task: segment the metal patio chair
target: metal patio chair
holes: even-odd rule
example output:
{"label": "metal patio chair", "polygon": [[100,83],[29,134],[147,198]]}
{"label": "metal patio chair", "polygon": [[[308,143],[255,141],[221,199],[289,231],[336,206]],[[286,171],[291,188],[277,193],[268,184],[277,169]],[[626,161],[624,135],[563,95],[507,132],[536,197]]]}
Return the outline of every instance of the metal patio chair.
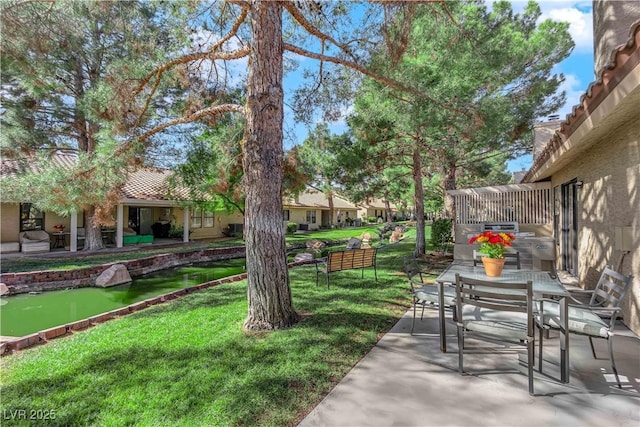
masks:
{"label": "metal patio chair", "polygon": [[[424,283],[423,269],[418,260],[410,256],[403,259],[404,265],[404,270],[409,282],[412,296],[413,314],[412,324],[410,333],[413,334],[417,312],[417,308],[421,307],[420,321],[423,317],[425,307],[430,306],[437,307],[439,302],[438,287],[435,283]],[[452,286],[444,286],[444,303],[445,307],[453,307],[455,302],[455,292]]]}
{"label": "metal patio chair", "polygon": [[459,373],[464,374],[464,357],[465,349],[464,340],[465,336],[471,336],[491,342],[497,342],[523,346],[527,347],[528,365],[528,384],[529,394],[533,395],[534,391],[533,376],[534,352],[534,319],[532,282],[520,283],[494,282],[467,278],[456,274],[456,318],[459,354]]}
{"label": "metal patio chair", "polygon": [[[615,322],[621,310],[621,303],[630,286],[633,276],[626,276],[613,270],[607,266],[604,270],[594,290],[583,290],[572,293],[590,293],[591,297],[587,305],[572,297],[575,304],[569,304],[568,313],[569,317],[568,328],[570,333],[588,336],[593,357],[597,359],[593,342],[593,338],[607,339],[610,363],[619,389],[621,385],[615,363],[613,351],[613,341]],[[542,324],[539,330],[539,371],[542,373],[543,329],[560,329],[559,312],[559,305],[556,301],[544,299],[539,302],[539,309],[541,314]]]}
{"label": "metal patio chair", "polygon": [[[521,269],[520,253],[518,250],[514,252],[505,252],[503,255],[505,259],[505,266],[510,265],[514,265],[517,269]],[[481,257],[486,255],[474,249],[473,254],[473,263],[474,267],[481,263]]]}

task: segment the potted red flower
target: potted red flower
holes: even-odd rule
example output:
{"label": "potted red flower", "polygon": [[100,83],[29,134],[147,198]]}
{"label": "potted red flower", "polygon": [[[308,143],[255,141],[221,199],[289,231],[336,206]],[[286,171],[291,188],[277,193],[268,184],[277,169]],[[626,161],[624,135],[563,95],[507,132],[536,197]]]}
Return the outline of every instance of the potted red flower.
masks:
{"label": "potted red flower", "polygon": [[516,239],[514,234],[501,232],[495,233],[490,230],[472,237],[469,241],[469,244],[480,243],[479,250],[483,255],[482,259],[486,274],[495,277],[500,275],[505,262],[504,254],[507,250],[506,248],[512,246],[512,241]]}

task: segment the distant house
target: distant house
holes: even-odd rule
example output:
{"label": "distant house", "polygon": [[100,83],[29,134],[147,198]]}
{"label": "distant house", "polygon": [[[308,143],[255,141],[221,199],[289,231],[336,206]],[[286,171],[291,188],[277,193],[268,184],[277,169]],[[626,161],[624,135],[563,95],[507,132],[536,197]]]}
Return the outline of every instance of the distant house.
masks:
{"label": "distant house", "polygon": [[333,195],[333,216],[330,222],[330,210],[329,201],[326,195],[321,191],[311,186],[307,186],[304,192],[293,198],[285,198],[283,201],[283,216],[285,222],[294,222],[298,224],[298,229],[303,230],[316,230],[322,227],[327,227],[331,223],[336,226],[340,226],[353,223],[358,219],[358,207],[344,198],[338,195]]}
{"label": "distant house", "polygon": [[[120,198],[113,213],[115,226],[105,227],[103,235],[105,240],[119,247],[129,243],[139,243],[143,241],[126,235],[149,236],[143,242],[150,243],[155,238],[177,238],[185,241],[223,236],[230,224],[243,223],[242,215],[188,208],[186,191],[178,192],[172,198],[168,197],[168,180],[172,174],[170,170],[155,168],[142,168],[129,174],[127,181],[120,190]],[[0,240],[4,248],[14,247],[15,243],[19,242],[19,232],[31,230],[44,230],[54,237],[54,225],[64,224],[66,235],[58,236],[69,250],[74,251],[78,248],[78,236],[81,236],[85,226],[81,211],[64,218],[52,212],[42,212],[26,200],[8,200],[3,197],[0,207],[2,217]],[[20,167],[16,161],[3,159],[0,174],[0,179],[11,179],[20,173]],[[67,152],[58,152],[50,160],[59,167],[67,167],[77,160],[75,154]],[[52,246],[59,242],[52,241]]]}
{"label": "distant house", "polygon": [[[395,204],[382,199],[375,198],[371,198],[360,204],[360,215],[364,218],[381,218],[385,222],[393,220],[393,216],[399,214],[399,211]],[[391,212],[391,218],[389,218],[388,208]]]}
{"label": "distant house", "polygon": [[534,164],[523,179],[524,183],[549,182],[552,189],[553,211],[553,234],[556,244],[558,269],[563,270],[576,277],[581,285],[592,289],[606,264],[624,273],[634,275],[632,287],[624,306],[624,322],[637,333],[640,333],[640,22],[640,2],[594,1],[595,60],[597,80],[590,84],[579,105],[559,124],[551,137],[535,151]]}

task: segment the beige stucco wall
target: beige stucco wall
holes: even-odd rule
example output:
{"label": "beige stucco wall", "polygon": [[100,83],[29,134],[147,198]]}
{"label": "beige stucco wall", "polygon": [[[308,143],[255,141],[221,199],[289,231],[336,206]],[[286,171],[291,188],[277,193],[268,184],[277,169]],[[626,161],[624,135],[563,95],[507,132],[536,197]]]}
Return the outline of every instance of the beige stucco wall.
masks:
{"label": "beige stucco wall", "polygon": [[[624,321],[636,334],[640,334],[640,126],[636,119],[632,119],[606,134],[605,138],[599,141],[583,152],[561,170],[552,175],[552,183],[554,187],[576,178],[584,183],[578,194],[579,228],[578,243],[578,277],[582,285],[589,289],[594,287],[603,268],[608,264],[625,275],[634,274],[632,287],[624,303]],[[632,231],[632,249],[630,254],[615,250],[614,229],[621,226],[630,226]]]}
{"label": "beige stucco wall", "polygon": [[[20,204],[14,203],[2,203],[0,206],[0,217],[1,221],[0,234],[0,242],[19,242],[20,222],[19,218],[20,214]],[[54,225],[61,224],[65,225],[65,231],[70,230],[70,218],[61,216],[52,212],[45,212],[44,230],[50,233],[55,232]],[[78,214],[78,226],[81,227],[83,222],[82,214]]]}
{"label": "beige stucco wall", "polygon": [[19,230],[20,226],[19,221],[19,216],[20,208],[19,204],[2,203],[0,206],[0,217],[1,221],[0,236],[0,242],[4,243],[9,242],[19,242]]}
{"label": "beige stucco wall", "polygon": [[310,230],[316,230],[320,227],[322,219],[322,210],[318,209],[304,208],[285,207],[290,213],[289,221],[294,222],[298,224],[307,224],[306,212],[309,210],[316,210],[316,224],[308,224]]}

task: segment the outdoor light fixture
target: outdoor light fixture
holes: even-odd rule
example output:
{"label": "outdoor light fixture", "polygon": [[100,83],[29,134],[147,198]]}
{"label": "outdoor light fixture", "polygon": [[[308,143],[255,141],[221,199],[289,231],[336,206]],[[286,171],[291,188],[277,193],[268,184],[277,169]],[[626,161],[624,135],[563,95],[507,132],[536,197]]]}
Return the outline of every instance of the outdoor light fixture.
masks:
{"label": "outdoor light fixture", "polygon": [[578,189],[582,189],[583,185],[583,181],[579,180],[575,182],[576,188]]}

